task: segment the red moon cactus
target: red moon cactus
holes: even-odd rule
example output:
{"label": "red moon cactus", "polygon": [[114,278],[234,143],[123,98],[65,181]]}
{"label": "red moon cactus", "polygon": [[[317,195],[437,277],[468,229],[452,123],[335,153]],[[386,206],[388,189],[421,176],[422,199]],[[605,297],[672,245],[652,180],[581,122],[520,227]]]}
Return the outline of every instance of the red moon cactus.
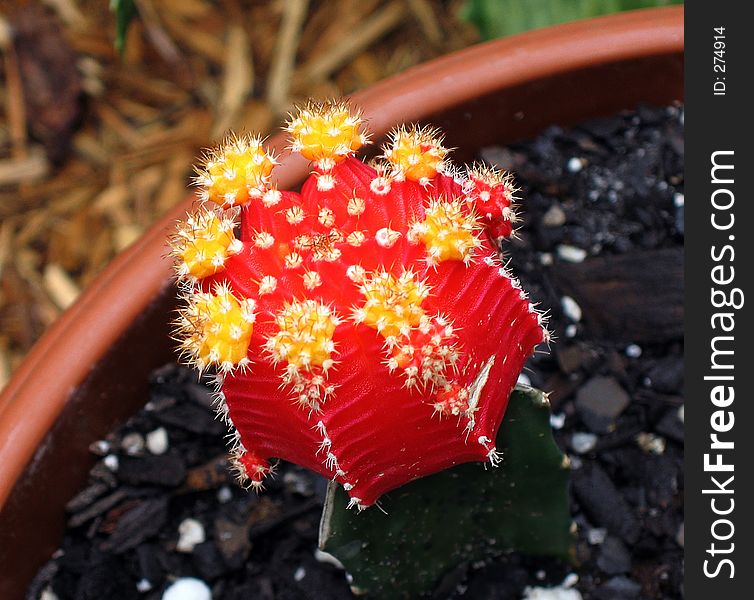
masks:
{"label": "red moon cactus", "polygon": [[368,139],[361,131],[361,119],[344,104],[329,103],[302,108],[289,124],[293,150],[312,161],[313,171],[299,193],[276,190],[269,177],[276,162],[256,139],[232,139],[207,157],[198,174],[202,204],[178,229],[172,244],[184,301],[177,327],[184,357],[201,371],[211,369],[217,374],[219,408],[234,432],[233,460],[241,479],[259,488],[274,456],[302,465],[342,483],[356,507],[372,505],[381,494],[409,481],[466,461],[500,461],[493,443],[511,391],[527,357],[548,337],[541,315],[500,260],[495,241],[512,232],[514,190],[509,177],[487,168],[456,169],[448,163],[440,134],[427,128],[400,128],[393,133],[378,164],[370,167],[352,156]]}

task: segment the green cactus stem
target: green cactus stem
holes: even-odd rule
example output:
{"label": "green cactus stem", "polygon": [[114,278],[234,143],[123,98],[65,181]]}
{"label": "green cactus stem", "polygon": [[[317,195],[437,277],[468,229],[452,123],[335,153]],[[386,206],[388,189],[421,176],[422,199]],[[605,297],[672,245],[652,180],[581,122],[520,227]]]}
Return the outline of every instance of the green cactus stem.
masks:
{"label": "green cactus stem", "polygon": [[361,512],[346,509],[349,497],[338,485],[330,484],[320,527],[320,548],[336,557],[351,575],[354,592],[367,594],[371,598],[415,598],[432,591],[442,576],[459,564],[497,556],[509,551],[518,551],[529,555],[558,557],[567,560],[571,554],[573,540],[567,490],[569,475],[568,460],[555,444],[549,422],[549,403],[545,394],[539,390],[517,387],[512,395],[495,445],[502,451],[502,464],[495,468],[470,462],[412,482],[381,497],[379,505]]}

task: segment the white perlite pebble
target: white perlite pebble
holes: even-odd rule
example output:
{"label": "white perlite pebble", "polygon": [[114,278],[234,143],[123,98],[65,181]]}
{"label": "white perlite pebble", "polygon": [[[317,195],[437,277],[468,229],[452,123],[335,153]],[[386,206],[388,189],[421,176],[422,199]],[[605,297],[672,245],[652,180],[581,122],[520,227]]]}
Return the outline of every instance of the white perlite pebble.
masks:
{"label": "white perlite pebble", "polygon": [[103,460],[104,464],[110,471],[114,472],[118,470],[119,465],[119,461],[118,456],[114,455],[115,454],[111,454],[106,456]]}
{"label": "white perlite pebble", "polygon": [[575,573],[569,573],[564,579],[561,585],[566,588],[570,588],[576,585],[579,580],[579,576]]}
{"label": "white perlite pebble", "polygon": [[150,432],[146,436],[146,446],[150,453],[156,455],[160,455],[165,453],[169,447],[169,443],[167,431],[162,427],[161,427]]}
{"label": "white perlite pebble", "polygon": [[561,299],[561,306],[565,316],[573,322],[579,322],[582,317],[582,309],[572,297],[568,296],[563,296]]}
{"label": "white perlite pebble", "polygon": [[566,220],[566,215],[562,208],[556,203],[551,206],[545,213],[542,218],[542,224],[546,227],[550,227],[552,228],[559,227],[565,224]]}
{"label": "white perlite pebble", "polygon": [[162,596],[162,600],[212,600],[212,595],[209,586],[204,582],[196,578],[187,577],[178,579],[166,589]]}
{"label": "white perlite pebble", "polygon": [[678,417],[682,424],[683,422],[684,424],[684,405],[681,405],[678,410]]}
{"label": "white perlite pebble", "polygon": [[550,415],[550,424],[553,429],[558,430],[562,429],[565,423],[566,419],[566,415],[563,413],[554,413]]}
{"label": "white perlite pebble", "polygon": [[675,193],[673,197],[673,202],[675,207],[680,208],[684,206],[685,202],[685,198],[684,194],[680,193]]}
{"label": "white perlite pebble", "polygon": [[576,173],[582,170],[584,166],[584,160],[578,157],[572,157],[567,164],[567,170],[572,173]]}
{"label": "white perlite pebble", "polygon": [[226,503],[232,499],[233,495],[232,490],[227,486],[222,486],[217,492],[217,501],[223,504]]}
{"label": "white perlite pebble", "polygon": [[578,331],[577,325],[573,324],[569,324],[565,329],[565,335],[567,338],[571,338],[575,337]]}
{"label": "white perlite pebble", "polygon": [[625,353],[627,357],[632,358],[639,358],[642,354],[642,349],[639,345],[635,344],[629,344],[625,349]]}
{"label": "white perlite pebble", "polygon": [[587,535],[587,540],[589,544],[593,545],[597,545],[601,544],[605,541],[607,534],[607,530],[604,528],[593,528],[588,530]]}
{"label": "white perlite pebble", "polygon": [[592,450],[596,446],[597,440],[597,436],[594,434],[583,432],[577,432],[572,435],[571,441],[571,445],[574,451],[580,454],[584,454]]}
{"label": "white perlite pebble", "polygon": [[137,591],[141,593],[145,593],[151,590],[153,586],[151,582],[145,578],[141,578],[136,584]]}
{"label": "white perlite pebble", "polygon": [[582,596],[577,590],[563,587],[555,587],[557,588],[529,587],[525,588],[523,600],[582,600]]}
{"label": "white perlite pebble", "polygon": [[296,582],[299,582],[303,580],[306,576],[306,571],[304,567],[298,567],[296,571],[294,573],[293,577]]}
{"label": "white perlite pebble", "polygon": [[522,373],[518,375],[517,384],[523,386],[531,387],[531,380],[526,374]]}
{"label": "white perlite pebble", "polygon": [[580,263],[584,261],[587,256],[587,251],[581,248],[564,244],[562,244],[557,247],[557,254],[560,259],[567,262],[576,263]]}
{"label": "white perlite pebble", "polygon": [[540,261],[541,266],[549,266],[553,264],[554,260],[553,255],[548,252],[544,252],[546,253],[541,253],[539,257]]}
{"label": "white perlite pebble", "polygon": [[187,518],[181,522],[178,528],[179,538],[176,547],[177,552],[189,553],[193,551],[195,546],[204,542],[206,538],[204,528],[201,522],[195,519]]}
{"label": "white perlite pebble", "polygon": [[111,449],[111,444],[106,440],[98,440],[90,445],[90,451],[98,455],[103,456],[107,454]]}
{"label": "white perlite pebble", "polygon": [[637,435],[636,439],[637,443],[641,449],[648,453],[651,453],[657,455],[662,455],[664,452],[666,447],[666,443],[665,439],[652,433],[642,432]]}
{"label": "white perlite pebble", "polygon": [[43,590],[39,598],[39,600],[58,600],[58,597],[50,587],[49,586]]}
{"label": "white perlite pebble", "polygon": [[121,441],[121,447],[127,454],[132,456],[141,453],[144,448],[145,442],[143,437],[137,432],[133,432],[124,436]]}

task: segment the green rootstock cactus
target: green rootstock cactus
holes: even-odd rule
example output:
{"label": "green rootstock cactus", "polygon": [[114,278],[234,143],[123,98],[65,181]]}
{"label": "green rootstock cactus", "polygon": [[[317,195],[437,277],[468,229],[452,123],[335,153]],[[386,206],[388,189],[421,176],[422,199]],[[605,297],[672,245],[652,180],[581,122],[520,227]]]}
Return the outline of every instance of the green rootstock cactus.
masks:
{"label": "green rootstock cactus", "polygon": [[542,391],[518,387],[512,394],[503,423],[498,433],[496,445],[502,456],[502,464],[493,470],[478,464],[465,464],[410,483],[381,497],[379,504],[382,511],[373,509],[360,514],[345,510],[349,500],[344,492],[331,483],[320,527],[320,548],[336,557],[351,575],[354,592],[385,599],[414,598],[433,589],[444,574],[460,564],[511,550],[534,555],[568,558],[573,540],[567,490],[569,468],[567,459],[554,443],[549,423],[549,404]]}
{"label": "green rootstock cactus", "polygon": [[501,462],[495,439],[511,392],[526,359],[548,336],[542,316],[500,258],[496,245],[513,231],[515,189],[509,176],[484,167],[453,166],[437,130],[401,126],[391,134],[378,161],[368,166],[353,155],[368,141],[359,116],[343,103],[324,103],[301,108],[288,124],[292,150],[312,162],[312,172],[298,193],[278,190],[272,178],[277,161],[256,137],[232,138],[208,155],[198,171],[199,204],[185,222],[180,223],[172,243],[183,302],[176,328],[185,359],[201,371],[210,370],[216,375],[218,409],[233,433],[233,461],[242,481],[259,489],[277,457],[302,465],[338,482],[350,497],[349,506],[366,508],[387,492],[414,480],[469,461]]}

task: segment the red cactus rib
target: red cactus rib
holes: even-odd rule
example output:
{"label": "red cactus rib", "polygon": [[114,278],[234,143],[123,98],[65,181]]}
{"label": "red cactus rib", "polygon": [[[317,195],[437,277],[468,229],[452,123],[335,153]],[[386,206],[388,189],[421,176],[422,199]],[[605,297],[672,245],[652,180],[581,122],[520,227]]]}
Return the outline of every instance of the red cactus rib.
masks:
{"label": "red cactus rib", "polygon": [[[236,432],[234,452],[238,474],[259,487],[273,457],[295,462],[340,482],[359,508],[373,504],[381,494],[412,480],[469,460],[499,461],[493,442],[517,376],[534,347],[548,337],[540,315],[502,264],[492,240],[511,233],[513,189],[509,178],[487,169],[470,169],[465,177],[451,173],[438,133],[425,129],[397,129],[378,167],[367,166],[351,156],[365,141],[358,118],[342,104],[310,105],[291,121],[292,148],[314,161],[315,170],[298,194],[271,189],[268,176],[275,161],[263,153],[257,140],[233,140],[227,148],[211,154],[199,178],[206,198],[222,208],[203,208],[180,227],[173,245],[187,302],[178,321],[184,355],[200,369],[215,367],[221,385],[220,408]],[[236,239],[227,222],[240,214],[240,239]]]}

